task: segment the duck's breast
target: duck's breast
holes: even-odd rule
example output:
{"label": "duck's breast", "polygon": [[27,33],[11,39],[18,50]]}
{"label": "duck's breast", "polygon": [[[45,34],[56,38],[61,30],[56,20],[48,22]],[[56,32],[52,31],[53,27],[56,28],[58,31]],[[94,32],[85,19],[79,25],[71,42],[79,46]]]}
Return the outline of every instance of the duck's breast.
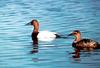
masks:
{"label": "duck's breast", "polygon": [[56,34],[58,33],[47,31],[40,31],[37,37],[38,37],[39,40],[44,41],[51,41],[55,39],[56,37],[55,33]]}

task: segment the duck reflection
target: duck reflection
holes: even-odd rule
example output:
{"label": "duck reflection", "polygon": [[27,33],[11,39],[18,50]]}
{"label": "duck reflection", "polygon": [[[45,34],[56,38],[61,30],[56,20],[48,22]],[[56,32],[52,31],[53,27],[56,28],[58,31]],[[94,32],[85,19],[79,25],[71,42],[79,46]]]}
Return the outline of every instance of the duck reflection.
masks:
{"label": "duck reflection", "polygon": [[33,50],[32,48],[31,54],[38,53],[38,45],[33,45]]}
{"label": "duck reflection", "polygon": [[76,58],[80,58],[80,50],[76,48],[73,50],[76,52],[71,53],[74,55],[71,57]]}
{"label": "duck reflection", "polygon": [[81,58],[88,57],[89,57],[94,54],[97,55],[99,53],[97,53],[99,49],[94,50],[96,49],[92,50],[94,49],[87,49],[83,50],[76,48],[75,47],[74,52],[70,53],[72,54],[72,61],[73,59],[76,63],[77,60],[79,62],[83,59]]}
{"label": "duck reflection", "polygon": [[80,49],[75,48],[74,50],[75,51],[70,54],[72,54],[72,58],[70,59],[74,60],[72,62],[76,63],[80,63],[81,59],[80,58]]}
{"label": "duck reflection", "polygon": [[90,53],[95,50],[91,49],[84,49],[82,50],[78,48],[76,48],[75,47],[74,52],[70,53],[74,55],[71,57],[76,58],[80,58],[80,52],[84,52],[84,54],[87,54],[87,52]]}

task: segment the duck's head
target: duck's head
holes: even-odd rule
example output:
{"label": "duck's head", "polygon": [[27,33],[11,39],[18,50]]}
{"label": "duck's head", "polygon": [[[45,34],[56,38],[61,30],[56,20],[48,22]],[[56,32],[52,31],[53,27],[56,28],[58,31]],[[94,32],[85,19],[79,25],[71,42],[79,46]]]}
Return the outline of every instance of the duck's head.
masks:
{"label": "duck's head", "polygon": [[29,24],[33,26],[34,27],[34,31],[38,32],[39,28],[39,22],[38,21],[34,19],[35,20],[32,20]]}
{"label": "duck's head", "polygon": [[80,31],[78,30],[74,30],[73,32],[68,35],[69,36],[76,36],[81,35]]}
{"label": "duck's head", "polygon": [[30,22],[30,25],[34,25],[34,24],[38,23],[38,21],[34,19]]}
{"label": "duck's head", "polygon": [[74,36],[75,38],[74,42],[77,42],[81,40],[81,34],[79,30],[74,30],[73,32],[68,35],[69,36]]}
{"label": "duck's head", "polygon": [[82,38],[81,37],[81,34],[79,30],[74,30],[73,32],[68,35],[69,36],[74,36],[78,39]]}
{"label": "duck's head", "polygon": [[35,19],[33,19],[33,20],[26,24],[27,25],[35,25],[33,24],[37,23],[39,22]]}

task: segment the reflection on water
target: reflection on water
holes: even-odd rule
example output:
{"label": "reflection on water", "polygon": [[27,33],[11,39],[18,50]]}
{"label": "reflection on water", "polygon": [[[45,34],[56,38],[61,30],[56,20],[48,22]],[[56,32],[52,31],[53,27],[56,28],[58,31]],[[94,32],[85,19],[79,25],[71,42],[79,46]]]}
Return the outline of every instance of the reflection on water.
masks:
{"label": "reflection on water", "polygon": [[33,45],[33,48],[31,52],[33,54],[34,53],[38,53],[38,45]]}
{"label": "reflection on water", "polygon": [[[40,24],[40,31],[45,30],[56,32],[60,34],[65,36],[71,32],[72,31],[77,29],[81,31],[83,37],[90,38],[99,42],[100,40],[100,30],[99,26],[100,22],[100,0],[63,0],[57,1],[59,0],[29,0],[0,0],[0,45],[0,68],[33,68],[67,68],[65,67],[72,68],[80,67],[83,68],[100,68],[100,49],[88,52],[84,52],[84,51],[73,54],[69,54],[75,51],[71,45],[73,38],[69,38],[65,39],[61,38],[60,39],[56,39],[50,42],[46,42],[38,41],[38,45],[36,45],[32,44],[31,35],[33,27],[29,26],[25,26],[25,24],[29,22],[33,19],[35,19],[39,20]],[[78,55],[78,58],[74,58],[77,57]],[[31,55],[30,53],[31,50]]]}

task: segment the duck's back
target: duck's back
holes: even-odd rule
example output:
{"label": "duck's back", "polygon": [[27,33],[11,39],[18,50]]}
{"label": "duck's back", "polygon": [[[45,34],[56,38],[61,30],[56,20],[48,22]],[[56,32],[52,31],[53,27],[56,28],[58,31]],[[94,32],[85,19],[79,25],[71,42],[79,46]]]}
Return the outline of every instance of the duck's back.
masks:
{"label": "duck's back", "polygon": [[83,39],[75,43],[73,43],[73,47],[77,47],[84,48],[97,48],[99,45],[99,43],[93,40],[89,39]]}
{"label": "duck's back", "polygon": [[44,41],[51,41],[55,39],[56,38],[56,34],[58,33],[47,31],[40,31],[37,37],[38,37],[39,40]]}

